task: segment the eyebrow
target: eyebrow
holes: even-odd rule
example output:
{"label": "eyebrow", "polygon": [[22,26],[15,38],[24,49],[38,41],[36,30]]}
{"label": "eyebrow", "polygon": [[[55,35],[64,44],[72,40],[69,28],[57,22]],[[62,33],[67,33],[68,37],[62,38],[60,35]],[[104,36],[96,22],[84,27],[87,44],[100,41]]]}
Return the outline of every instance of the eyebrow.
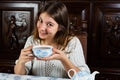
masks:
{"label": "eyebrow", "polygon": [[[50,24],[55,25],[55,23],[53,22],[51,22],[51,20],[48,21],[44,23],[52,23]],[[40,16],[38,20],[41,19],[43,21],[42,17]]]}
{"label": "eyebrow", "polygon": [[40,18],[39,16],[38,20],[41,19],[42,20],[41,16]]}

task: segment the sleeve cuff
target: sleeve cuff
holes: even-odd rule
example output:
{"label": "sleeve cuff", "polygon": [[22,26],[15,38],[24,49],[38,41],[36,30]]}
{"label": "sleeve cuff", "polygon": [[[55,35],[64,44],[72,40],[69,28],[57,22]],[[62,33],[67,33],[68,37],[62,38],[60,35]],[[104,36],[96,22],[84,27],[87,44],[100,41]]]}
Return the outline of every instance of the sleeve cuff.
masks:
{"label": "sleeve cuff", "polygon": [[16,65],[18,62],[18,60],[16,60],[15,63]]}

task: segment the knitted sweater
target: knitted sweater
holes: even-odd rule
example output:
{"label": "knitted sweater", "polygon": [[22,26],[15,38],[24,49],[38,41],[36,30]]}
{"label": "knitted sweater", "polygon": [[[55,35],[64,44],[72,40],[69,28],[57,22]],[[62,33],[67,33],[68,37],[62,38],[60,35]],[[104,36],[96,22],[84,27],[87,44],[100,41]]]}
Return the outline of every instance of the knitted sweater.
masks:
{"label": "knitted sweater", "polygon": [[[67,74],[67,73],[64,68],[63,63],[62,65],[61,61],[57,60],[53,60],[47,61],[38,60],[34,59],[33,61],[32,74],[38,76],[54,77],[63,78],[68,77]],[[69,60],[82,71],[86,71],[90,73],[90,71],[85,61],[84,55],[83,53],[83,49],[79,39],[77,37],[73,37],[68,43],[65,49],[65,51]],[[38,45],[38,41],[33,41],[33,36],[32,36],[28,37],[28,38],[24,47],[27,47],[31,45]],[[26,74],[28,74],[31,68],[31,61],[30,61],[25,64],[26,68]]]}

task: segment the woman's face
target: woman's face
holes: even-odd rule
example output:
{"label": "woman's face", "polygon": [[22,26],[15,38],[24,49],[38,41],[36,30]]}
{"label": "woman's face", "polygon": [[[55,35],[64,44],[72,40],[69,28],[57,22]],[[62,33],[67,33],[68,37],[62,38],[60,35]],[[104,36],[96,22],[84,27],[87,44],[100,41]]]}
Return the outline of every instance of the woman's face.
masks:
{"label": "woman's face", "polygon": [[49,40],[54,38],[55,35],[58,30],[58,25],[56,21],[46,13],[41,13],[37,22],[37,25],[39,36],[41,39]]}

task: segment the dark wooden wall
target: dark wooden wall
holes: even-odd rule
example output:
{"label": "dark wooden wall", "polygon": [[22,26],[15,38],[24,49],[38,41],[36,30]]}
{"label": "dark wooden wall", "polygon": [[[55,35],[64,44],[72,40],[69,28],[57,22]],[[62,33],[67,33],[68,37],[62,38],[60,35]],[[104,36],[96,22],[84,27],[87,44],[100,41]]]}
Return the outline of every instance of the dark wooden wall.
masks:
{"label": "dark wooden wall", "polygon": [[[70,18],[71,24],[70,29],[72,29],[77,36],[85,35],[87,39],[87,49],[85,49],[85,54],[87,58],[87,63],[92,71],[96,70],[100,72],[100,74],[96,76],[96,80],[120,80],[120,1],[118,0],[69,0],[60,0],[65,3],[67,7],[70,14]],[[44,0],[38,1],[40,0],[32,1],[34,0],[29,1],[21,0],[12,0],[8,1],[4,0],[6,1],[0,1],[0,72],[4,72],[13,73],[13,71],[14,61],[18,58],[20,51],[21,48],[23,48],[25,42],[27,37],[30,35],[33,28],[35,24],[34,25],[36,15],[39,9],[44,3],[46,1],[52,1],[50,0]],[[17,32],[18,40],[20,45],[21,46],[17,47],[16,43],[13,43],[13,47],[11,48],[9,43],[8,33],[8,29],[10,17],[11,15],[15,15],[15,18],[16,16],[18,22],[17,27]],[[20,25],[21,20],[25,19],[27,24],[28,25]]]}

